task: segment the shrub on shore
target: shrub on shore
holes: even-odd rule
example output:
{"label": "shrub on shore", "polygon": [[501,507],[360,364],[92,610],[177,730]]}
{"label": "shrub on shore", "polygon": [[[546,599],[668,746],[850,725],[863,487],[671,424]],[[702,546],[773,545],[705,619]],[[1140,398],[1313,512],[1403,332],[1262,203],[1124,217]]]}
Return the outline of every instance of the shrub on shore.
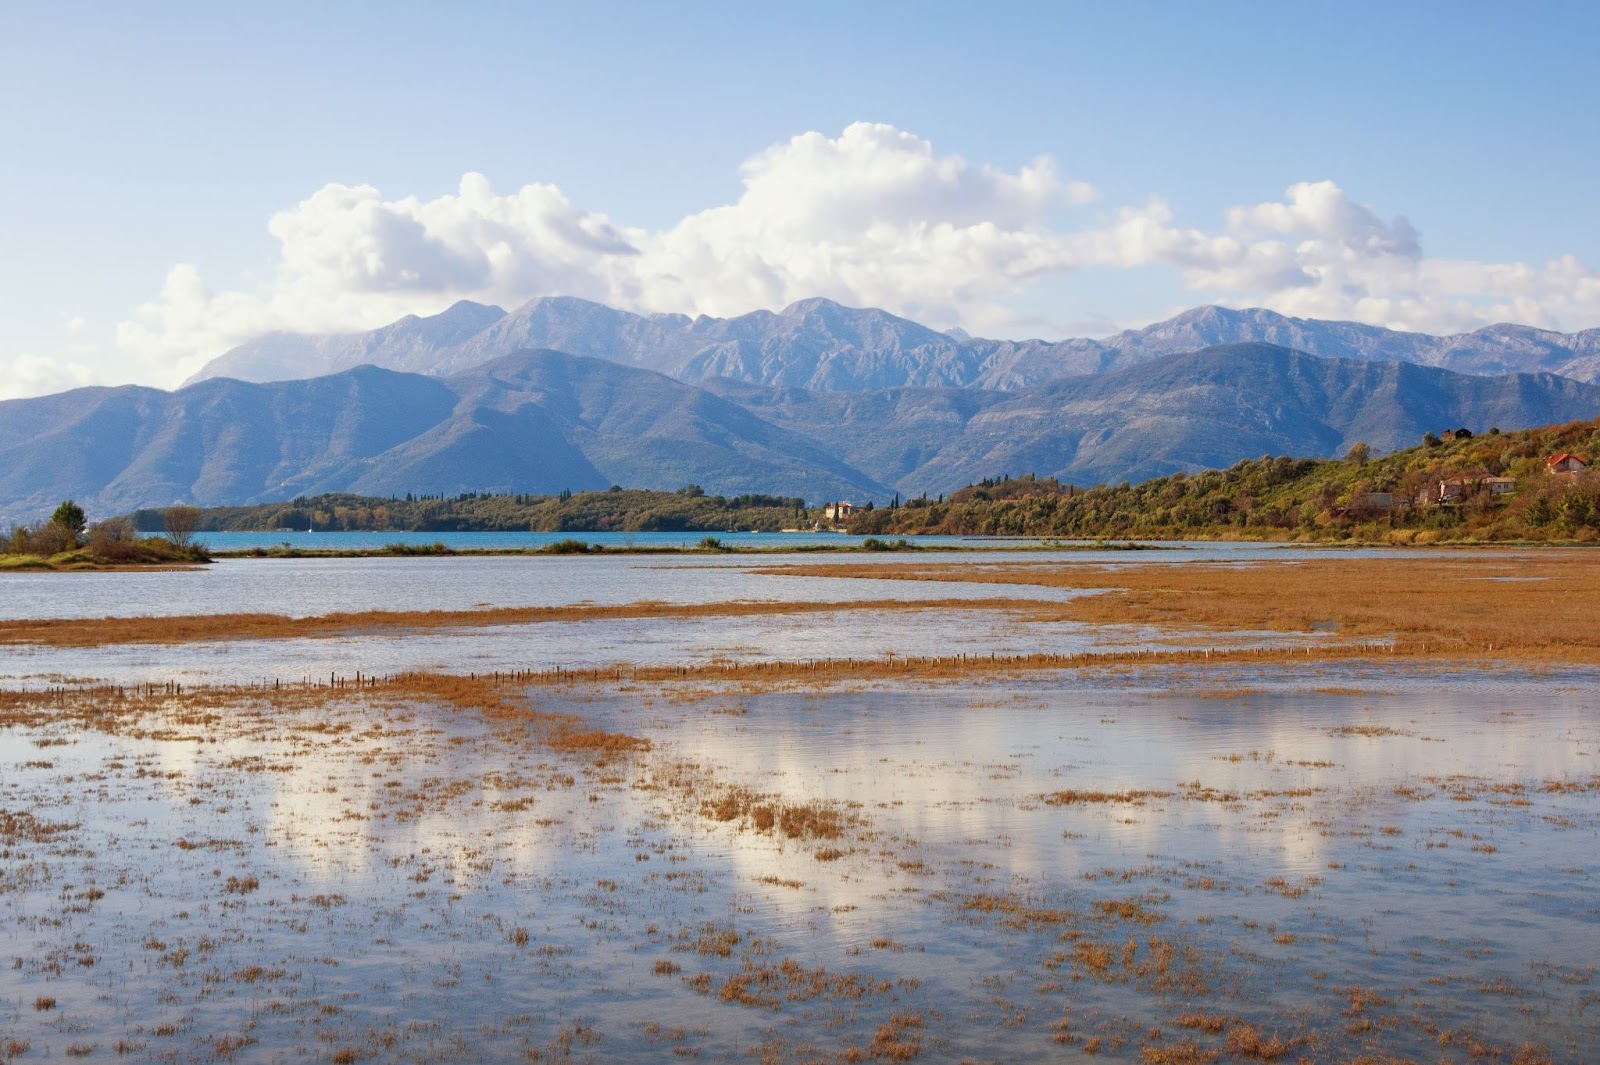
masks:
{"label": "shrub on shore", "polygon": [[545,553],[556,554],[578,554],[597,553],[604,550],[603,546],[598,544],[592,545],[584,541],[573,538],[568,538],[549,544],[540,550]]}
{"label": "shrub on shore", "polygon": [[410,544],[402,542],[394,542],[384,545],[378,552],[385,555],[402,556],[442,556],[455,554],[443,541],[435,541],[427,544]]}

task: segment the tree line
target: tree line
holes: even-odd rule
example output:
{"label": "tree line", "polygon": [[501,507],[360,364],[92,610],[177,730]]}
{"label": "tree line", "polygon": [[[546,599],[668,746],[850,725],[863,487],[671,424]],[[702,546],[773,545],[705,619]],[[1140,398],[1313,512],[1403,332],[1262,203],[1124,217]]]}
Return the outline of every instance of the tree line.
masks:
{"label": "tree line", "polygon": [[[615,485],[605,491],[562,492],[554,496],[465,492],[452,496],[407,494],[404,498],[333,494],[248,506],[208,508],[198,512],[199,528],[206,531],[524,531],[547,532],[584,531],[771,531],[807,525],[821,515],[810,511],[803,498],[754,493],[726,497],[707,493],[694,483],[674,491],[627,489]],[[167,508],[135,511],[131,518],[138,528],[154,531],[163,527]]]}

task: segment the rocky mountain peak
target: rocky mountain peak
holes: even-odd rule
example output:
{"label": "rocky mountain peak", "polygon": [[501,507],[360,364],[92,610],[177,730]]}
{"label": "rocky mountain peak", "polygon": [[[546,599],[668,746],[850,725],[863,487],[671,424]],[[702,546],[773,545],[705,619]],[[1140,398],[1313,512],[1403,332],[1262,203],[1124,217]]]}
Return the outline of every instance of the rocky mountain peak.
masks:
{"label": "rocky mountain peak", "polygon": [[711,377],[848,392],[904,385],[951,385],[1009,391],[1065,376],[1096,374],[1217,344],[1267,341],[1321,357],[1397,361],[1480,374],[1544,371],[1587,380],[1600,379],[1600,329],[1571,335],[1503,323],[1451,338],[1399,331],[1360,323],[1296,318],[1261,308],[1196,307],[1161,322],[1100,339],[998,341],[972,337],[963,330],[939,332],[880,308],[851,308],[825,296],[799,300],[776,312],[761,309],[731,318],[661,314],[643,316],[575,296],[544,296],[530,300],[509,313],[463,300],[433,318],[407,318],[370,333],[329,336],[272,334],[244,344],[209,364],[194,380],[221,375],[264,382],[331,372],[362,362],[432,375],[458,372],[521,348],[551,348],[650,369],[693,383]]}

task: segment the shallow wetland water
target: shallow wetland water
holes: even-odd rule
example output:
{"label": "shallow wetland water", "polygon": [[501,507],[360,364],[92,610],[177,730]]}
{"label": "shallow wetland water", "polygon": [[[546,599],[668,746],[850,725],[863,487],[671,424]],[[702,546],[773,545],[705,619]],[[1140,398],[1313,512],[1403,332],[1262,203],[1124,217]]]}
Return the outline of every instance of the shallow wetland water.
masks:
{"label": "shallow wetland water", "polygon": [[[142,694],[51,683],[114,677],[131,648],[0,650],[0,947],[0,1060],[283,1061],[821,1060],[1374,1061],[1589,1061],[1600,1046],[1600,719],[1594,669],[1367,663],[979,671],[965,677],[622,680],[483,679],[269,690],[220,687],[298,671],[318,641],[265,642],[196,661],[194,647],[146,646],[123,682],[187,670],[218,686]],[[580,649],[596,630],[556,624],[489,633],[494,668],[544,669],[562,653],[573,663],[860,655],[1079,645],[1082,631],[988,614],[909,614],[884,619],[903,627],[901,648],[872,642],[860,616],[718,620],[713,637],[677,622],[611,627],[601,656]],[[473,633],[384,638],[386,667],[466,673]]]}

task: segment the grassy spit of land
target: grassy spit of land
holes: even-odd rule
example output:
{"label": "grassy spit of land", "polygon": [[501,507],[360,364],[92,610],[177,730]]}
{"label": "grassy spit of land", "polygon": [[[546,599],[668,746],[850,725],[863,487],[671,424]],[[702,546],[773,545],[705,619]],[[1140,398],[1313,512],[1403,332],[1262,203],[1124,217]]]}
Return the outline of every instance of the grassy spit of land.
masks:
{"label": "grassy spit of land", "polygon": [[129,644],[176,644],[238,639],[325,638],[376,632],[411,632],[498,625],[638,619],[678,620],[709,617],[831,614],[854,611],[891,612],[964,609],[1026,611],[1040,604],[998,596],[988,599],[951,599],[932,601],[855,600],[838,602],[743,601],[679,604],[645,601],[624,604],[486,608],[465,610],[359,611],[301,617],[248,613],[209,615],[110,617],[83,619],[21,619],[0,621],[0,645],[90,647]]}
{"label": "grassy spit of land", "polygon": [[53,571],[59,572],[143,569],[154,568],[187,568],[204,565],[212,561],[212,556],[201,547],[179,548],[164,538],[147,536],[109,554],[91,546],[46,554],[28,552],[16,553],[0,553],[0,572]]}
{"label": "grassy spit of land", "polygon": [[763,546],[729,543],[715,537],[706,537],[694,545],[609,545],[570,538],[537,547],[452,547],[442,542],[422,544],[394,543],[368,548],[334,547],[314,548],[286,545],[208,551],[210,558],[269,558],[470,557],[505,557],[563,555],[638,555],[661,556],[718,554],[769,555],[902,552],[929,550],[960,553],[1028,550],[1057,552],[1068,551],[1143,551],[1168,549],[1156,544],[1099,541],[1075,543],[1045,542],[961,544],[931,547],[903,537],[889,540],[869,536],[862,540],[833,543],[811,542]]}
{"label": "grassy spit of land", "polygon": [[188,566],[211,561],[204,548],[189,541],[190,521],[199,511],[186,507],[172,508],[166,537],[142,537],[129,520],[113,517],[89,526],[85,512],[71,499],[61,502],[49,520],[33,525],[17,524],[0,538],[0,571],[113,569]]}

